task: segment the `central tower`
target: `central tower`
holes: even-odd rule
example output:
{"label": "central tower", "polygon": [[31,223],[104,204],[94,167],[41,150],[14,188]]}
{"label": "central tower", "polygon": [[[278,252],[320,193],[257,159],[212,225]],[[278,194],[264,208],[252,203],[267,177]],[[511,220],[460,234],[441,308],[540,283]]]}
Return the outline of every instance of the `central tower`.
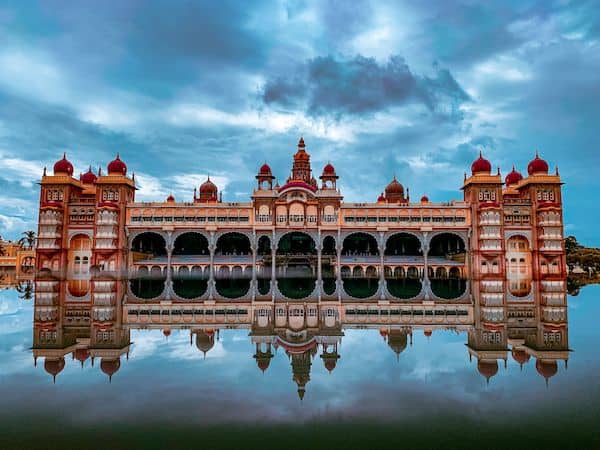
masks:
{"label": "central tower", "polygon": [[303,138],[301,137],[298,144],[298,150],[294,156],[294,160],[293,164],[291,178],[287,181],[302,181],[308,184],[311,184],[311,176],[310,155],[306,152],[305,148],[305,144]]}

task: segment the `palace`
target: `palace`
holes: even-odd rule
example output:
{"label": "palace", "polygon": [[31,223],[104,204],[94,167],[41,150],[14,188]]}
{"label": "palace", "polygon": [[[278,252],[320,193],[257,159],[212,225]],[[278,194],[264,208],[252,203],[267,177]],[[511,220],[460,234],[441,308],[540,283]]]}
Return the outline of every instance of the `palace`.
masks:
{"label": "palace", "polygon": [[[375,202],[345,203],[337,183],[339,178],[332,164],[325,165],[317,182],[304,141],[300,138],[289,178],[280,186],[266,162],[259,168],[250,202],[224,202],[217,187],[210,178],[191,193],[189,201],[178,202],[171,194],[165,201],[135,202],[136,182],[119,156],[108,164],[106,173],[89,170],[76,178],[66,155],[54,165],[53,174],[42,174],[36,264],[37,272],[81,281],[91,272],[97,280],[106,277],[134,277],[127,289],[128,301],[199,302],[236,299],[249,294],[256,301],[343,301],[362,300],[473,303],[474,297],[490,308],[508,304],[562,304],[555,294],[564,288],[566,269],[563,236],[561,181],[558,172],[550,174],[547,163],[536,154],[523,177],[514,167],[504,179],[481,154],[471,165],[471,176],[464,175],[462,200],[437,203],[424,196],[416,202],[411,201],[408,190],[394,178]],[[82,282],[70,292],[72,301],[93,298],[94,286]]]}

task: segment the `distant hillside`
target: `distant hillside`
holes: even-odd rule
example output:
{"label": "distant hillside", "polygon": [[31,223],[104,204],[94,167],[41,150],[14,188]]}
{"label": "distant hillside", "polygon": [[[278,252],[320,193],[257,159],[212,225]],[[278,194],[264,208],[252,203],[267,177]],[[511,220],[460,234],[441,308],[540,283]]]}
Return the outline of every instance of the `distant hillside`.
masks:
{"label": "distant hillside", "polygon": [[566,260],[569,268],[568,283],[568,290],[571,295],[577,295],[581,287],[588,284],[600,283],[600,249],[596,248],[591,248],[585,247],[578,242],[574,236],[568,236],[565,240]]}

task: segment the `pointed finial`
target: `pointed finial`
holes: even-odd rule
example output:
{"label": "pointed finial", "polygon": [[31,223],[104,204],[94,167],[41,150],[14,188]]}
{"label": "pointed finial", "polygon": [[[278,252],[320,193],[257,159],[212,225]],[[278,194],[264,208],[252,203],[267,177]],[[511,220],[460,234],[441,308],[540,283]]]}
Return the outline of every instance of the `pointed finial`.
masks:
{"label": "pointed finial", "polygon": [[479,154],[479,158],[483,158],[482,154],[482,150],[480,148]]}
{"label": "pointed finial", "polygon": [[102,176],[102,168],[103,167],[99,166],[98,173],[99,176]]}
{"label": "pointed finial", "polygon": [[558,165],[556,165],[555,168],[555,175],[558,176],[559,176],[559,172]]}
{"label": "pointed finial", "polygon": [[116,160],[120,160],[120,154],[118,151],[116,155]]}
{"label": "pointed finial", "polygon": [[132,180],[135,181],[135,172],[132,172]]}
{"label": "pointed finial", "polygon": [[497,170],[497,175],[500,176],[500,168],[498,165]]}
{"label": "pointed finial", "polygon": [[63,160],[66,160],[66,150],[63,154]]}
{"label": "pointed finial", "polygon": [[43,176],[46,176],[47,174],[47,169],[45,165],[43,171]]}

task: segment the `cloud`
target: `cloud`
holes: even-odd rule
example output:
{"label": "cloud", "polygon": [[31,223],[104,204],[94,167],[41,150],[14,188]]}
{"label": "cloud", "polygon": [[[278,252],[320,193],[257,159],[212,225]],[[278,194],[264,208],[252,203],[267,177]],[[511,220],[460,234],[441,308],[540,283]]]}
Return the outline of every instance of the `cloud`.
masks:
{"label": "cloud", "polygon": [[396,106],[415,103],[424,105],[430,112],[450,116],[455,115],[460,105],[470,98],[447,69],[437,69],[433,76],[420,76],[413,74],[403,58],[397,55],[391,56],[386,63],[380,64],[375,59],[359,55],[350,59],[342,59],[331,56],[311,58],[292,76],[280,75],[268,79],[262,89],[262,100],[267,105],[289,109],[299,108],[314,117],[331,116],[339,118],[346,115],[355,116],[367,115]]}

